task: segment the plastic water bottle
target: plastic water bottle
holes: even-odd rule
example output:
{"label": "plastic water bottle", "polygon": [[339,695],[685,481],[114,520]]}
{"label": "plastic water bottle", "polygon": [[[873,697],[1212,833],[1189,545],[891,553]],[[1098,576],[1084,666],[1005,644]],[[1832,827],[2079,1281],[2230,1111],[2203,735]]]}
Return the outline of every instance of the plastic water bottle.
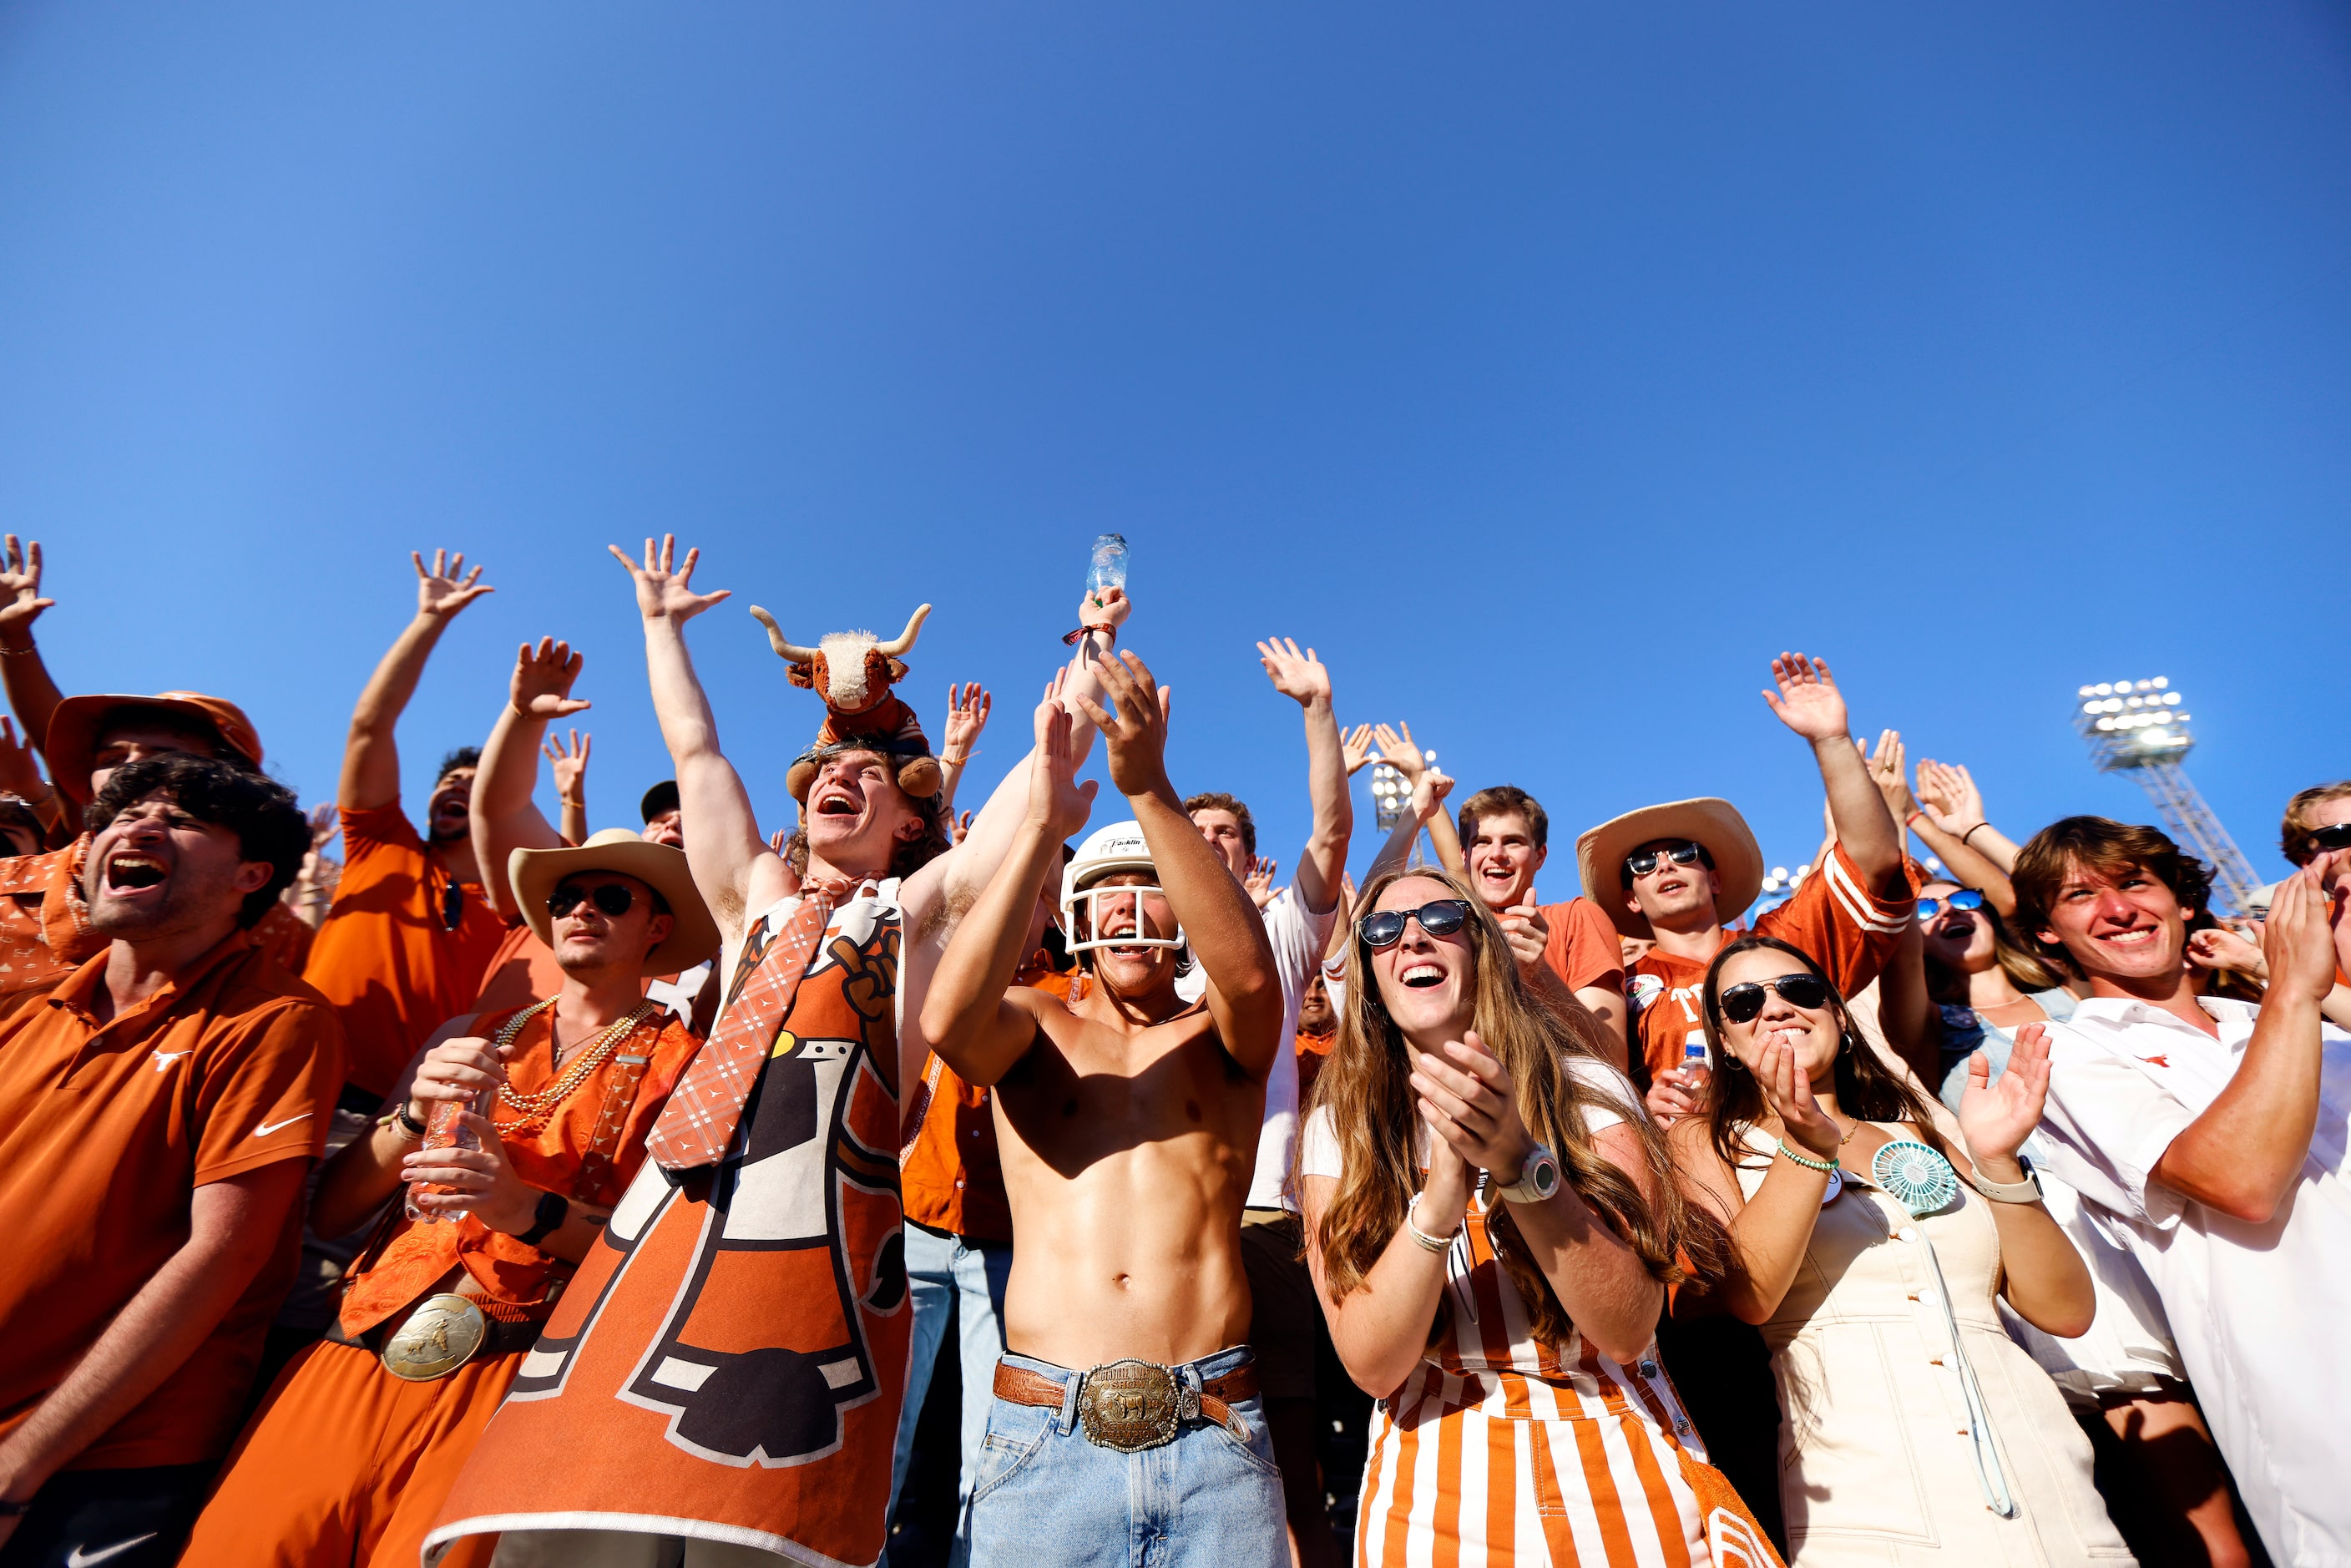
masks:
{"label": "plastic water bottle", "polygon": [[1704,1073],[1709,1070],[1710,1064],[1708,1047],[1702,1033],[1694,1032],[1686,1038],[1684,1057],[1681,1065],[1686,1073]]}
{"label": "plastic water bottle", "polygon": [[[483,1147],[479,1136],[458,1119],[468,1110],[486,1115],[486,1092],[470,1101],[436,1101],[433,1106],[422,1147],[427,1151],[446,1148],[477,1150]],[[410,1220],[421,1223],[457,1222],[465,1218],[468,1210],[447,1211],[420,1208],[415,1200],[420,1194],[441,1196],[456,1190],[444,1186],[419,1181],[411,1184],[403,1212]]]}
{"label": "plastic water bottle", "polygon": [[1086,584],[1087,594],[1099,605],[1106,591],[1115,588],[1123,591],[1126,585],[1128,570],[1128,547],[1122,534],[1105,533],[1099,536],[1092,546]]}

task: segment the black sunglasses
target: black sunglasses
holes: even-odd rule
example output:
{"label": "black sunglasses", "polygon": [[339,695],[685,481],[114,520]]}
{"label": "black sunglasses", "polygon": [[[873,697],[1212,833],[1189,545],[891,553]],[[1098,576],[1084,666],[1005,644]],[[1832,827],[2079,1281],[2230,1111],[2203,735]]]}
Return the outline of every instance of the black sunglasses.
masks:
{"label": "black sunglasses", "polygon": [[1393,946],[1402,938],[1407,921],[1416,919],[1426,935],[1438,938],[1458,933],[1469,916],[1469,904],[1459,899],[1431,901],[1416,910],[1389,910],[1365,915],[1357,923],[1358,936],[1366,946],[1377,952]]}
{"label": "black sunglasses", "polygon": [[1765,982],[1742,982],[1720,991],[1718,1000],[1722,1016],[1729,1022],[1745,1024],[1758,1018],[1765,1006],[1767,986],[1792,1006],[1804,1010],[1816,1010],[1826,1003],[1829,992],[1824,979],[1808,973],[1790,973]]}
{"label": "black sunglasses", "polygon": [[1941,901],[1928,896],[1917,899],[1916,910],[1917,917],[1921,921],[1931,919],[1946,907],[1954,911],[1975,911],[1984,903],[1984,895],[1980,890],[1963,889],[1956,891]]}
{"label": "black sunglasses", "polygon": [[455,932],[463,922],[465,910],[465,894],[462,884],[453,880],[445,883],[442,898],[441,918],[445,931]]}
{"label": "black sunglasses", "polygon": [[546,905],[551,918],[562,918],[570,915],[584,901],[591,899],[597,908],[607,916],[616,918],[628,913],[634,902],[633,890],[617,883],[604,883],[589,890],[568,884],[559,887],[548,897]]}
{"label": "black sunglasses", "polygon": [[2307,836],[2307,841],[2315,852],[2324,852],[2351,848],[2351,822],[2327,824],[2313,830]]}
{"label": "black sunglasses", "polygon": [[1625,885],[1629,887],[1633,879],[1647,875],[1656,870],[1663,860],[1669,858],[1673,863],[1686,867],[1702,863],[1711,870],[1714,862],[1703,846],[1693,841],[1685,841],[1663,849],[1650,848],[1635,851],[1627,856],[1624,865]]}

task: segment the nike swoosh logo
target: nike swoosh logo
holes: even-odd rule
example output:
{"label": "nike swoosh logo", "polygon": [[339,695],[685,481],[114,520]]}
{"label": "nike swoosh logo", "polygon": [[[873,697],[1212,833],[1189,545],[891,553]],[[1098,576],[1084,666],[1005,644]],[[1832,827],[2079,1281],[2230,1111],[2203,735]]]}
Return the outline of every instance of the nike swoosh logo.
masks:
{"label": "nike swoosh logo", "polygon": [[253,1134],[256,1138],[267,1136],[276,1132],[299,1122],[309,1118],[312,1113],[307,1113],[273,1124],[266,1122],[256,1126]]}
{"label": "nike swoosh logo", "polygon": [[113,1544],[92,1552],[78,1544],[73,1549],[67,1559],[68,1568],[91,1568],[91,1565],[101,1563],[157,1537],[160,1532],[152,1531]]}

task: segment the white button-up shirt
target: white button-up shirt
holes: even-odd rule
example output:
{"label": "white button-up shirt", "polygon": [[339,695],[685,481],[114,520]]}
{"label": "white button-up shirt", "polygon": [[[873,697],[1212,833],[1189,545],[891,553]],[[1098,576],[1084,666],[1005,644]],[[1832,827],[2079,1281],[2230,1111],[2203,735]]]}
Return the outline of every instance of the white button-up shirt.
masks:
{"label": "white button-up shirt", "polygon": [[2351,1124],[2351,1034],[2322,1023],[2324,1061],[2316,1126],[2300,1178],[2269,1222],[2252,1225],[2218,1212],[2152,1180],[2150,1174],[2173,1139],[2211,1104],[2240,1066],[2260,1009],[2231,999],[2201,999],[2220,1030],[2217,1040],[2163,1010],[2134,1000],[2090,998],[2065,1022],[2050,1024],[2052,1078],[2043,1134],[2054,1153],[2055,1175],[2118,1222],[2106,1228],[2127,1245],[2160,1294],[2185,1368],[2270,1554],[2283,1564],[2351,1564],[2351,1171],[2346,1171],[2346,1125]]}

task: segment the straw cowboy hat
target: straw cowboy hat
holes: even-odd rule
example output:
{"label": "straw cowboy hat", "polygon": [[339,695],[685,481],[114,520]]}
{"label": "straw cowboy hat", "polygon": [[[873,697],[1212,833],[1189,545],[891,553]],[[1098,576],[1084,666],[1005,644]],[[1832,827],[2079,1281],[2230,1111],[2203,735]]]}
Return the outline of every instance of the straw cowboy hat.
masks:
{"label": "straw cowboy hat", "polygon": [[1629,894],[1621,877],[1625,858],[1641,844],[1663,838],[1697,841],[1707,851],[1721,881],[1716,904],[1718,919],[1726,925],[1738,919],[1760,894],[1764,875],[1763,860],[1757,840],[1736,809],[1719,798],[1699,798],[1636,809],[1587,831],[1577,841],[1578,865],[1585,895],[1608,914],[1622,935],[1651,940],[1654,934],[1646,916],[1628,907]]}
{"label": "straw cowboy hat", "polygon": [[256,730],[241,708],[223,699],[194,692],[174,691],[151,695],[119,694],[86,695],[67,698],[55,708],[42,747],[54,785],[78,804],[86,804],[93,798],[89,785],[98,738],[110,717],[126,710],[159,715],[189,727],[214,732],[228,748],[256,768],[262,765],[263,752]]}
{"label": "straw cowboy hat", "polygon": [[509,858],[509,876],[517,904],[533,934],[552,948],[552,919],[546,905],[549,895],[563,878],[580,872],[600,871],[629,875],[654,888],[667,904],[674,921],[671,935],[650,952],[643,963],[643,974],[656,976],[680,973],[713,956],[720,946],[720,934],[692,879],[684,852],[674,847],[647,841],[626,829],[608,829],[595,833],[581,847],[549,850],[516,849]]}

